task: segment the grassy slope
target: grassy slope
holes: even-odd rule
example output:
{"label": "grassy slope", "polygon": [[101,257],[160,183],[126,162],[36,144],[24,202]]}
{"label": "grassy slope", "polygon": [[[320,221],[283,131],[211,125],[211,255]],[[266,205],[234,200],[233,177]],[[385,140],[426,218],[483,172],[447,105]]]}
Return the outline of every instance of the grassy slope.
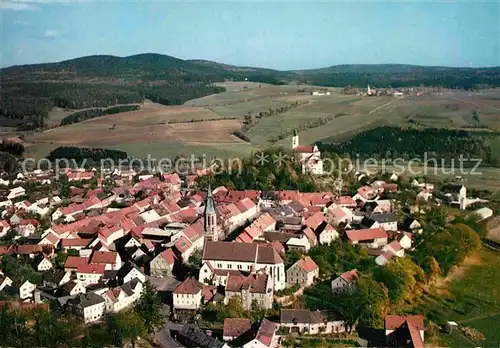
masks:
{"label": "grassy slope", "polygon": [[455,273],[454,279],[450,283],[434,289],[438,295],[432,295],[428,294],[423,296],[421,304],[414,309],[414,313],[426,313],[427,317],[442,325],[447,321],[455,321],[463,325],[470,326],[484,334],[487,339],[483,342],[475,342],[456,331],[451,334],[438,334],[439,344],[456,347],[461,346],[473,347],[477,346],[496,347],[500,346],[500,297],[500,278],[497,273],[500,268],[500,253],[484,248],[478,252],[477,257],[471,260]]}

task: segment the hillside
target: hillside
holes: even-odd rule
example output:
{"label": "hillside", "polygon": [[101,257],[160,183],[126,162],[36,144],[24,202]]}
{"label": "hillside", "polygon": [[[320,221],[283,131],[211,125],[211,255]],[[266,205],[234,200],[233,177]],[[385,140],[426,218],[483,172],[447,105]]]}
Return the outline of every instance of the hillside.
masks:
{"label": "hillside", "polygon": [[189,100],[217,93],[223,92],[225,88],[217,87],[213,83],[231,79],[237,81],[250,81],[278,85],[289,83],[330,86],[354,86],[363,87],[368,84],[380,87],[418,86],[423,85],[470,89],[479,87],[500,86],[500,68],[485,68],[479,69],[413,66],[393,64],[381,65],[342,65],[313,70],[281,71],[260,68],[242,67],[202,60],[184,60],[161,54],[146,53],[125,57],[102,55],[83,57],[54,63],[14,66],[0,70],[0,126],[17,127],[24,129],[42,128],[47,122],[49,112],[55,107],[66,109],[78,109],[106,107],[118,104],[133,104],[143,102],[145,98],[166,105],[179,105]]}

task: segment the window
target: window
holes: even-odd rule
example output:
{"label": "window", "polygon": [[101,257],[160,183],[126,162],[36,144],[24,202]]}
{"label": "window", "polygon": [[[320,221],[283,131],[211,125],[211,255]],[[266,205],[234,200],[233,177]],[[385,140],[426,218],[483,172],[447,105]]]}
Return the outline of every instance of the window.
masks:
{"label": "window", "polygon": [[240,264],[237,265],[238,270],[241,270],[242,269],[242,265]]}

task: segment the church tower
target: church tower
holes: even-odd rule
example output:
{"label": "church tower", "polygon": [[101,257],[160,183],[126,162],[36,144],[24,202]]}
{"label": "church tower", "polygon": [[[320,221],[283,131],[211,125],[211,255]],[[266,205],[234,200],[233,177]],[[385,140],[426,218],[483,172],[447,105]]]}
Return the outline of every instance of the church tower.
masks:
{"label": "church tower", "polygon": [[207,194],[207,198],[205,203],[204,216],[204,229],[205,235],[208,239],[213,241],[217,241],[218,237],[217,219],[217,215],[211,189],[210,184],[209,185]]}
{"label": "church tower", "polygon": [[295,150],[299,145],[299,137],[297,132],[295,128],[293,132],[292,143],[292,150]]}

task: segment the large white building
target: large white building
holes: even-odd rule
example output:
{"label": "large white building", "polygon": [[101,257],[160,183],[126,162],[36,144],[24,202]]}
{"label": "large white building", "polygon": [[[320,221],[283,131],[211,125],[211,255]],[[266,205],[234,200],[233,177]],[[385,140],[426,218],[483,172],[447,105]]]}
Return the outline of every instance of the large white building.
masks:
{"label": "large white building", "polygon": [[276,249],[272,246],[267,244],[222,242],[206,241],[203,250],[202,265],[199,275],[199,281],[206,284],[214,280],[220,285],[225,285],[226,279],[223,274],[233,272],[248,272],[253,273],[262,270],[271,277],[273,282],[275,291],[280,290],[285,288],[285,272],[283,260]]}
{"label": "large white building", "polygon": [[292,139],[292,149],[295,155],[295,159],[301,164],[303,173],[307,172],[312,174],[319,175],[323,175],[323,162],[321,158],[321,153],[316,145],[313,146],[299,145],[299,138],[298,134],[294,129],[294,133]]}

